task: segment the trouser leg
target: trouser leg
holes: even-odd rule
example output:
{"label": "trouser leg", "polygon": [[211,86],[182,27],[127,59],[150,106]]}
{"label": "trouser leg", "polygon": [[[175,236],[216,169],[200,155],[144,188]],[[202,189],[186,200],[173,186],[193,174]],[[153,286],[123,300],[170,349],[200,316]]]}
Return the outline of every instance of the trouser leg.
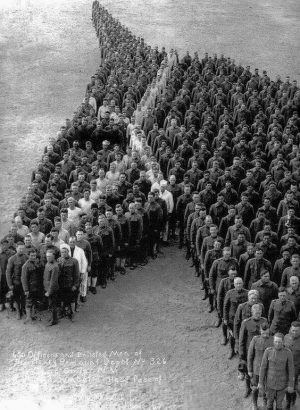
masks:
{"label": "trouser leg", "polygon": [[82,273],[81,274],[80,292],[80,296],[82,297],[86,297],[87,291],[88,276],[87,272],[84,272]]}

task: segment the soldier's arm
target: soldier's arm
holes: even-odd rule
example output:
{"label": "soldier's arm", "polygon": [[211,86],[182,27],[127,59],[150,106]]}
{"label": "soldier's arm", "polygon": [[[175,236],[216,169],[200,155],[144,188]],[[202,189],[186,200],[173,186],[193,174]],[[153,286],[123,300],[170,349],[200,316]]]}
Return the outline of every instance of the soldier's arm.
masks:
{"label": "soldier's arm", "polygon": [[75,262],[73,269],[73,287],[76,287],[76,289],[79,285],[80,272],[79,271],[79,264],[77,260],[75,259],[74,258]]}
{"label": "soldier's arm", "polygon": [[244,286],[247,290],[248,288],[248,284],[250,279],[249,276],[250,276],[249,272],[250,268],[249,270],[250,263],[249,265],[249,259],[246,264],[246,265],[244,273],[244,279],[243,277],[244,282]]}
{"label": "soldier's arm", "polygon": [[215,286],[215,279],[216,263],[218,261],[214,261],[209,273],[209,286],[211,290],[214,290]]}
{"label": "soldier's arm", "polygon": [[287,283],[287,273],[285,272],[283,272],[281,279],[281,287],[286,287]]}
{"label": "soldier's arm", "polygon": [[240,329],[241,323],[241,305],[239,305],[236,312],[234,320],[234,337],[238,342]]}
{"label": "soldier's arm", "polygon": [[196,243],[195,241],[197,256],[200,257],[201,253],[200,243],[201,241],[200,228],[198,228],[196,235]]}
{"label": "soldier's arm", "polygon": [[291,351],[287,349],[287,354],[288,380],[288,389],[289,387],[292,391],[294,388],[295,370],[293,355]]}
{"label": "soldier's arm", "polygon": [[224,304],[224,293],[225,293],[223,284],[223,280],[222,280],[218,288],[217,299],[217,307],[218,311],[223,317],[224,318],[223,312]]}
{"label": "soldier's arm", "polygon": [[246,345],[247,335],[247,331],[244,320],[241,326],[239,337],[239,358],[246,361],[247,359]]}
{"label": "soldier's arm", "polygon": [[255,356],[255,345],[256,337],[254,337],[251,341],[249,347],[247,357],[247,363],[248,373],[253,373],[253,364]]}
{"label": "soldier's arm", "polygon": [[224,321],[228,321],[229,319],[230,300],[228,292],[227,293],[225,297],[223,309],[223,317]]}
{"label": "soldier's arm", "polygon": [[263,387],[265,383],[266,374],[267,374],[268,365],[268,361],[269,349],[266,349],[263,355],[263,356],[260,368],[259,379],[259,387]]}
{"label": "soldier's arm", "polygon": [[28,290],[28,272],[26,268],[25,263],[22,267],[21,275],[21,279],[22,285],[24,292],[28,292],[29,288]]}
{"label": "soldier's arm", "polygon": [[231,236],[230,227],[227,231],[225,239],[225,246],[229,246],[231,242]]}
{"label": "soldier's arm", "polygon": [[8,262],[6,270],[6,278],[8,287],[11,289],[13,288],[12,277],[13,266],[13,262],[10,257],[8,260]]}
{"label": "soldier's arm", "polygon": [[272,323],[274,316],[274,301],[272,301],[269,308],[268,317],[268,321],[271,326],[271,324]]}
{"label": "soldier's arm", "polygon": [[57,284],[58,280],[59,273],[59,269],[58,264],[57,267],[56,265],[52,271],[52,274],[50,280],[48,294],[50,296],[54,293],[55,289],[55,284]]}
{"label": "soldier's arm", "polygon": [[291,321],[293,321],[297,320],[297,315],[295,305],[293,301],[292,304],[292,309],[291,314],[292,318],[291,316]]}
{"label": "soldier's arm", "polygon": [[91,266],[92,262],[92,251],[90,243],[87,240],[87,258],[88,266]]}

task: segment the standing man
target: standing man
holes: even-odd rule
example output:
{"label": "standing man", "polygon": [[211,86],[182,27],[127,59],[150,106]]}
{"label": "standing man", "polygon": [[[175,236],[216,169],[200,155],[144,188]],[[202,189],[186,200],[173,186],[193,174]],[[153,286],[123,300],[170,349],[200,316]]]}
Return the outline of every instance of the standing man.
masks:
{"label": "standing man", "polygon": [[58,260],[58,263],[60,271],[59,284],[60,282],[61,299],[63,306],[63,314],[66,314],[71,321],[73,317],[73,312],[75,308],[78,295],[80,272],[79,274],[79,265],[77,259],[70,256],[71,250],[70,251],[71,241],[72,237],[72,242],[73,250],[75,247],[75,238],[71,236],[70,241],[70,246],[65,244],[61,245],[61,256]]}
{"label": "standing man", "polygon": [[294,390],[292,393],[288,392],[286,394],[286,398],[287,404],[286,409],[290,409],[291,405],[295,404],[297,396],[296,391],[295,391],[298,385],[298,379],[300,372],[300,321],[294,321],[291,325],[289,332],[284,338],[284,346],[292,351],[293,357],[295,376],[294,386]]}
{"label": "standing man", "polygon": [[292,322],[296,320],[296,311],[294,303],[287,299],[287,292],[284,287],[280,287],[278,291],[278,299],[273,300],[270,306],[268,316],[268,320],[270,324],[270,329],[273,334],[279,332],[284,334],[284,335],[288,333]]}
{"label": "standing man", "polygon": [[41,300],[42,292],[42,284],[43,280],[41,266],[40,262],[37,259],[37,252],[35,249],[31,249],[28,255],[28,259],[22,267],[22,271],[21,276],[22,285],[26,300],[25,299],[26,318],[24,324],[31,322],[35,317],[35,310],[38,300]]}
{"label": "standing man", "polygon": [[[247,356],[250,343],[255,335],[260,335],[260,328],[263,323],[267,324],[267,319],[262,317],[262,306],[258,304],[254,304],[251,309],[251,317],[243,321],[240,331],[239,338],[239,358],[241,362],[247,362]],[[250,379],[247,371],[245,378],[246,389],[244,397],[245,398],[249,396],[251,392],[250,383]]]}
{"label": "standing man", "polygon": [[59,292],[59,267],[57,262],[55,258],[55,253],[53,249],[48,249],[46,252],[46,256],[47,262],[44,270],[43,283],[44,283],[45,295],[48,299],[49,307],[52,313],[52,318],[49,325],[50,326],[56,325],[58,322],[58,316]]}
{"label": "standing man", "polygon": [[267,409],[273,409],[274,400],[276,403],[276,407],[278,410],[282,409],[282,404],[285,394],[287,388],[287,393],[293,393],[294,389],[294,366],[292,353],[288,348],[284,347],[283,341],[284,339],[284,335],[280,333],[275,333],[274,338],[273,347],[270,347],[265,350],[263,357],[259,375],[259,381],[258,388],[261,390],[265,388],[267,399]]}
{"label": "standing man", "polygon": [[[258,390],[259,373],[264,352],[266,349],[273,346],[273,338],[270,334],[269,327],[267,323],[263,323],[260,327],[260,335],[254,336],[251,342],[248,350],[247,361],[248,375],[251,382],[252,394],[253,410],[258,410],[257,404],[259,391]],[[266,397],[264,394],[264,404],[266,404]]]}
{"label": "standing man", "polygon": [[[237,309],[240,304],[246,302],[248,299],[248,291],[243,288],[243,280],[239,277],[234,277],[234,288],[228,291],[225,297],[223,315],[223,320],[224,326],[226,326],[229,330],[230,352],[228,356],[229,360],[233,358],[235,354],[235,345],[234,332],[233,334],[234,328],[234,320]],[[234,274],[237,274],[236,269]],[[233,270],[232,267],[229,272]]]}
{"label": "standing man", "polygon": [[25,252],[25,246],[23,242],[18,242],[15,255],[11,256],[8,260],[6,271],[6,278],[8,287],[12,294],[16,309],[17,309],[17,319],[20,320],[23,313],[25,309],[25,297],[21,281],[22,266],[23,266],[27,259]]}

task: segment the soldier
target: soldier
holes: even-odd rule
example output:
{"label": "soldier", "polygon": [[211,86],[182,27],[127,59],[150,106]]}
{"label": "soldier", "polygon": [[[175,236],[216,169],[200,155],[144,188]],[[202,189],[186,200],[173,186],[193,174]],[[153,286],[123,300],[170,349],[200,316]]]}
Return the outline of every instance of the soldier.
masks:
{"label": "soldier", "polygon": [[259,295],[259,300],[264,306],[265,313],[266,312],[268,312],[272,300],[278,297],[278,288],[276,284],[270,280],[270,272],[268,271],[262,271],[260,280],[252,284],[252,288],[250,289],[255,289],[258,291]]}
{"label": "soldier", "polygon": [[285,334],[287,334],[290,328],[291,323],[296,320],[296,311],[294,303],[287,299],[287,293],[286,288],[280,287],[278,291],[278,299],[273,300],[270,306],[268,316],[268,320],[270,324],[270,330],[273,335],[278,332]]}
{"label": "soldier", "polygon": [[[250,343],[254,336],[260,334],[260,328],[263,323],[267,324],[267,319],[262,317],[262,307],[258,304],[254,304],[251,309],[251,317],[243,321],[241,327],[239,337],[239,357],[240,361],[247,362],[247,355]],[[250,378],[247,371],[245,378],[246,389],[244,397],[245,398],[249,396],[251,392],[250,383]]]}
{"label": "soldier", "polygon": [[[216,305],[216,301],[215,301],[218,289],[219,284],[222,278],[228,277],[229,268],[233,268],[237,269],[238,265],[236,259],[231,257],[231,252],[230,248],[226,247],[223,250],[223,256],[219,259],[215,260],[212,265],[209,274],[209,278],[210,298],[214,300],[214,305]],[[217,328],[221,325],[222,321],[219,316],[216,325]]]}
{"label": "soldier", "polygon": [[[251,317],[251,311],[252,307],[254,304],[258,304],[258,291],[256,290],[250,290],[248,293],[248,301],[239,305],[236,312],[234,320],[234,336],[236,340],[239,340],[239,336],[241,325],[243,321],[244,320],[250,317]],[[266,316],[262,304],[260,304],[263,310],[262,311],[262,316]]]}
{"label": "soldier", "polygon": [[300,293],[299,278],[296,276],[292,276],[290,279],[290,285],[287,289],[287,299],[294,303],[296,311],[296,315],[297,317],[299,316],[300,308]]}
{"label": "soldier", "polygon": [[119,252],[122,240],[122,234],[121,227],[119,223],[116,219],[113,218],[113,209],[110,207],[108,207],[105,212],[105,214],[107,221],[108,226],[112,229],[114,236],[114,246],[112,256],[109,260],[110,268],[110,278],[113,282],[115,279],[115,270],[116,252]]}
{"label": "soldier", "polygon": [[93,227],[91,221],[87,221],[85,224],[86,239],[88,240],[91,248],[92,257],[91,268],[87,275],[89,275],[88,280],[88,286],[92,294],[97,294],[96,284],[97,286],[97,278],[99,277],[100,267],[100,259],[103,245],[100,236],[93,233]]}
{"label": "soldier", "polygon": [[230,352],[228,356],[229,360],[233,358],[235,354],[235,341],[233,332],[234,330],[234,320],[237,309],[240,304],[246,302],[248,299],[248,291],[243,288],[243,280],[239,277],[234,277],[234,288],[228,291],[225,297],[223,313],[223,322],[225,327],[226,325],[229,330]]}
{"label": "soldier", "polygon": [[116,214],[114,217],[116,219],[119,224],[121,228],[122,237],[120,245],[120,250],[117,252],[116,257],[116,268],[115,266],[116,271],[119,271],[123,276],[126,272],[125,268],[126,254],[128,250],[129,242],[129,240],[130,228],[128,219],[127,218],[124,214],[122,206],[118,203],[115,208]]}
{"label": "soldier", "polygon": [[161,222],[163,217],[163,212],[161,207],[155,200],[154,193],[149,191],[148,197],[148,201],[145,205],[145,209],[149,219],[149,243],[150,255],[154,260],[157,256],[157,247],[158,245],[161,226]]}
{"label": "soldier", "polygon": [[250,289],[251,289],[252,284],[260,279],[260,275],[262,271],[267,271],[272,272],[272,268],[271,263],[267,260],[263,258],[263,252],[262,248],[256,247],[255,256],[254,258],[248,260],[245,269],[244,278],[244,282],[245,288]]}
{"label": "soldier", "polygon": [[259,376],[259,381],[258,388],[261,390],[265,389],[267,398],[267,409],[273,409],[274,400],[276,403],[276,407],[278,410],[282,409],[282,404],[285,394],[287,388],[287,393],[293,393],[294,389],[294,365],[292,352],[287,348],[283,344],[284,335],[280,333],[275,333],[273,342],[274,346],[266,349],[263,356]]}
{"label": "soldier", "polygon": [[288,285],[290,277],[293,276],[297,276],[300,280],[300,256],[297,254],[293,254],[291,257],[291,266],[284,269],[281,280],[281,286],[285,287]]}
{"label": "soldier", "polygon": [[58,312],[57,312],[59,301],[59,267],[57,262],[55,258],[55,254],[53,249],[48,249],[46,252],[46,256],[47,262],[44,270],[43,281],[44,285],[45,295],[48,299],[49,308],[52,313],[52,318],[49,325],[50,326],[56,325],[58,322]]}
{"label": "soldier", "polygon": [[23,313],[25,309],[25,297],[21,281],[22,266],[23,266],[27,259],[25,252],[25,246],[23,242],[18,242],[15,255],[11,256],[8,260],[6,271],[6,278],[8,287],[12,294],[16,310],[17,308],[17,319],[20,320]]}
{"label": "soldier", "polygon": [[113,262],[113,254],[115,247],[115,242],[113,230],[109,226],[105,215],[100,214],[98,218],[98,223],[99,225],[94,228],[94,234],[99,235],[101,239],[103,244],[103,248],[101,256],[100,269],[100,286],[105,289],[107,285],[107,279],[112,277],[111,267]]}
{"label": "soldier", "polygon": [[201,272],[200,274],[203,284],[204,292],[203,300],[205,300],[208,296],[209,298],[209,305],[210,303],[209,313],[213,311],[214,307],[213,301],[213,297],[209,292],[209,273],[214,261],[221,258],[223,252],[222,247],[222,243],[220,240],[216,239],[213,245],[213,249],[209,250],[206,254],[205,256],[203,268],[201,268]]}
{"label": "soldier", "polygon": [[[72,322],[73,314],[75,309],[75,305],[78,293],[80,276],[78,260],[70,256],[71,251],[69,246],[64,243],[61,247],[61,256],[58,260],[58,264],[60,272],[59,279],[60,294],[62,305],[63,312],[63,316],[67,316]],[[70,241],[71,244],[71,237],[74,244],[73,250],[75,247],[75,238],[71,236]]]}
{"label": "soldier", "polygon": [[37,301],[41,299],[43,278],[42,273],[42,268],[40,263],[37,259],[37,251],[33,249],[29,252],[28,259],[22,267],[22,271],[21,276],[22,285],[25,296],[25,302],[26,318],[24,324],[31,322],[35,319],[35,310],[37,305]]}
{"label": "soldier", "polygon": [[15,253],[16,252],[9,248],[9,243],[6,239],[2,239],[1,241],[0,260],[0,312],[4,310],[4,308],[6,305],[6,295],[9,290],[7,283],[6,276],[6,271],[8,260],[9,258],[15,254]]}
{"label": "soldier", "polygon": [[226,345],[228,341],[227,330],[227,325],[224,324],[224,314],[223,310],[224,308],[224,300],[226,295],[228,291],[234,288],[234,280],[237,275],[237,271],[234,269],[229,269],[228,274],[228,278],[223,278],[220,283],[218,290],[217,299],[217,307],[218,313],[221,317],[223,321],[222,324],[222,330],[223,338],[221,343],[222,345]]}
{"label": "soldier", "polygon": [[142,238],[143,228],[143,221],[141,215],[137,211],[135,203],[129,203],[129,211],[126,216],[128,222],[129,230],[128,240],[129,250],[129,264],[131,271],[137,267],[138,255],[140,247],[140,243]]}
{"label": "soldier", "polygon": [[291,325],[289,332],[284,338],[284,346],[290,350],[293,354],[294,370],[294,375],[295,379],[294,380],[293,392],[286,392],[286,398],[287,404],[286,409],[290,409],[291,407],[295,405],[296,400],[297,396],[296,391],[295,391],[298,385],[298,379],[300,372],[300,321],[294,321]]}
{"label": "soldier", "polygon": [[[253,410],[258,410],[257,402],[259,393],[258,388],[259,374],[263,355],[266,348],[273,346],[273,338],[270,334],[270,332],[268,324],[264,322],[260,327],[260,335],[254,336],[250,343],[248,351],[247,360],[248,375],[250,379],[251,383],[252,392]],[[264,399],[264,404],[266,404],[266,397],[264,393],[263,401]]]}

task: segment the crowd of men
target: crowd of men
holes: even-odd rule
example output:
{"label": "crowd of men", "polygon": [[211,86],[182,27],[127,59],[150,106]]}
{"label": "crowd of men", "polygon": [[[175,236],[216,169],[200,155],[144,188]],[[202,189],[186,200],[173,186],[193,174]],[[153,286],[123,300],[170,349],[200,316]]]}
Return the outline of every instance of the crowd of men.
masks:
{"label": "crowd of men", "polygon": [[186,250],[186,259],[190,260],[202,285],[203,298],[208,300],[210,312],[216,312],[216,326],[222,329],[222,345],[229,345],[229,360],[238,355],[240,377],[246,380],[245,398],[252,393],[253,405],[256,409],[259,389],[265,387],[263,398],[270,410],[275,400],[279,410],[286,393],[287,409],[295,403],[298,373],[300,368],[300,324],[297,320],[300,308],[300,209],[299,205],[300,157],[300,91],[296,82],[278,77],[272,82],[266,71],[250,70],[223,56],[192,56],[188,53],[180,60],[175,50],[169,52],[148,46],[112,17],[98,2],[94,0],[92,14],[101,53],[101,65],[87,86],[84,101],[60,129],[56,136],[49,139],[41,161],[32,173],[31,183],[14,216],[10,231],[1,241],[0,266],[1,271],[0,310],[15,311],[19,320],[25,312],[27,323],[35,319],[36,310],[48,307],[52,313],[49,325],[55,325],[62,316],[72,319],[79,302],[85,303],[89,294],[96,294],[98,286],[105,288],[109,280],[115,281],[117,273],[124,275],[127,267],[131,270],[145,265],[178,239],[178,248]]}

